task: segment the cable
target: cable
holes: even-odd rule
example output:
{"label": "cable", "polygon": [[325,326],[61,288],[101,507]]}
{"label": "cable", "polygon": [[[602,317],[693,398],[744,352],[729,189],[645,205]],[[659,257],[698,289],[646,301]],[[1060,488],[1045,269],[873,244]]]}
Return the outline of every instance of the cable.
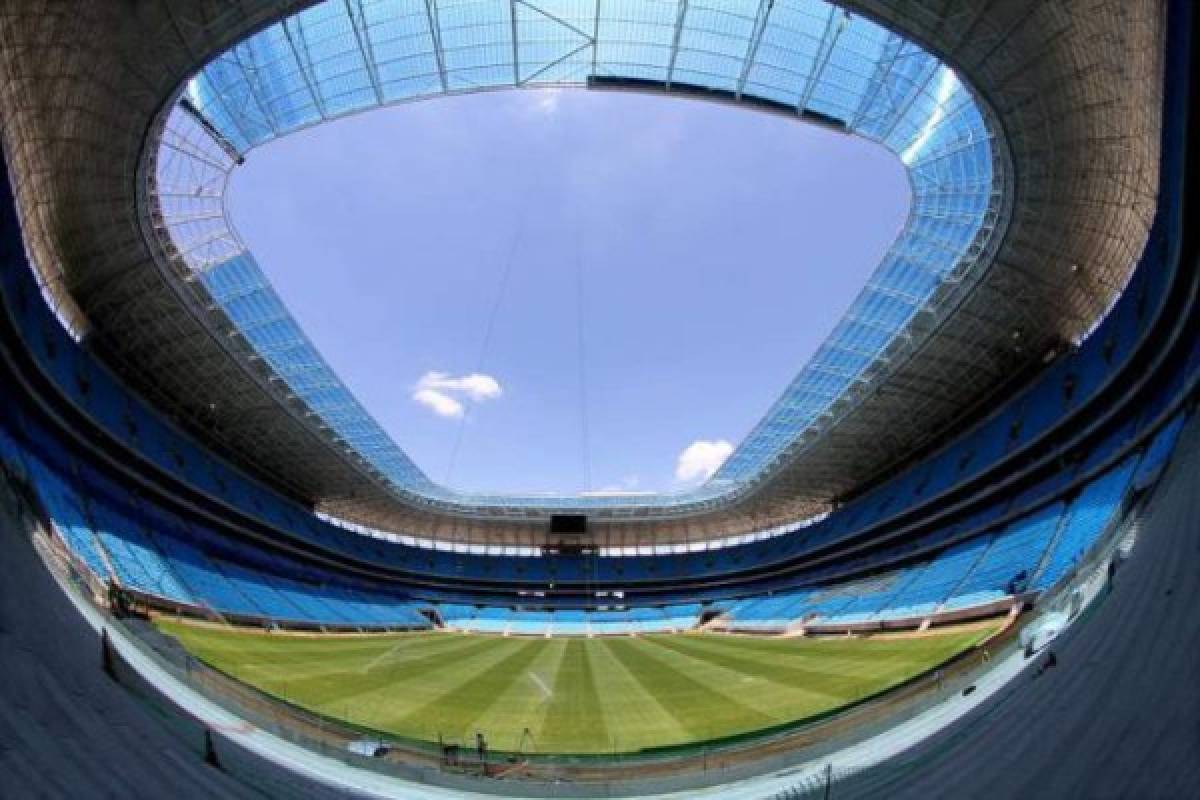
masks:
{"label": "cable", "polygon": [[[525,225],[525,203],[521,201],[518,205],[520,211],[507,257],[502,267],[501,274],[494,299],[487,319],[474,372],[478,374],[482,372],[490,345],[499,311],[505,297],[518,250],[523,236]],[[459,423],[447,466],[442,483],[448,485],[454,470],[465,433],[467,415],[464,411]]]}
{"label": "cable", "polygon": [[590,454],[590,438],[588,412],[586,355],[584,326],[585,316],[585,291],[584,270],[582,254],[582,228],[577,209],[575,218],[575,258],[577,313],[577,328],[578,374],[582,453],[584,484],[585,491],[592,490],[592,468]]}

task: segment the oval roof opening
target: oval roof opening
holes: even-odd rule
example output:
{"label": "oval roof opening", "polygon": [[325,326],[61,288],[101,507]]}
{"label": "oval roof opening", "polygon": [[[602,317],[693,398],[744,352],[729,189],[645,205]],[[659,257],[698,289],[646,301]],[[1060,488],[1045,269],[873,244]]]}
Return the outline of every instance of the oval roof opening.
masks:
{"label": "oval roof opening", "polygon": [[542,90],[453,98],[389,109],[314,128],[256,149],[233,175],[228,195],[230,217],[289,311],[348,388],[425,474],[457,490],[473,492],[643,493],[691,489],[710,477],[827,337],[905,224],[910,194],[906,172],[897,156],[875,143],[776,115],[747,114],[733,106],[622,93]]}
{"label": "oval roof opening", "polygon": [[[153,183],[155,211],[190,276],[188,288],[225,316],[305,412],[314,430],[404,501],[460,513],[544,513],[558,508],[683,515],[727,504],[751,492],[816,441],[922,342],[935,321],[978,276],[1003,225],[1008,183],[994,125],[965,84],[933,55],[871,21],[819,0],[760,3],[603,3],[581,0],[508,3],[500,0],[399,0],[375,3],[322,2],[255,34],[213,60],[182,87],[179,104],[166,117]],[[832,332],[711,478],[693,488],[659,494],[497,494],[454,491],[424,472],[390,437],[330,368],[283,304],[226,216],[225,185],[247,153],[267,142],[338,117],[388,104],[492,89],[566,87],[687,95],[799,119],[879,143],[906,166],[913,199],[906,223]]]}

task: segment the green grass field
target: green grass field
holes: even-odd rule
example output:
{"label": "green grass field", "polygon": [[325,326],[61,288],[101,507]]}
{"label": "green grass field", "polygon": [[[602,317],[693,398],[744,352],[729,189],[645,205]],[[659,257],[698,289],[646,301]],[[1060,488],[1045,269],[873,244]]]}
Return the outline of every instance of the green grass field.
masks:
{"label": "green grass field", "polygon": [[922,638],[861,640],[766,639],[712,635],[661,635],[637,637],[531,639],[445,633],[304,637],[160,622],[161,630],[177,637],[199,659],[264,691],[312,711],[409,739],[470,742],[477,730],[485,733],[493,750],[520,750],[523,729],[529,728],[533,741],[523,743],[525,752],[591,754],[629,752],[655,747],[689,744],[754,731],[818,715],[876,693],[931,668],[985,638],[987,630],[953,632]]}

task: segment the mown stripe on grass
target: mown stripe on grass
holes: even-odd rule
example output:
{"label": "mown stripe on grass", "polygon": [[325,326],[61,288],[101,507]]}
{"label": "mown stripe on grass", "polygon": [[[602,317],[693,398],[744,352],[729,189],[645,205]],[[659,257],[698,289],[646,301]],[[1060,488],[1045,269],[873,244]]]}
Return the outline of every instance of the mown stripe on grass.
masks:
{"label": "mown stripe on grass", "polygon": [[936,640],[906,640],[909,649],[897,648],[894,642],[857,641],[858,647],[826,650],[827,642],[787,640],[775,640],[780,650],[769,654],[760,647],[746,647],[742,645],[759,643],[713,637],[676,637],[662,640],[664,646],[701,654],[737,669],[767,677],[779,683],[816,691],[849,701],[872,694],[934,667],[977,641],[975,634],[941,636]]}
{"label": "mown stripe on grass", "polygon": [[649,639],[646,646],[651,648],[652,655],[679,670],[687,672],[711,687],[714,693],[756,710],[776,723],[811,714],[814,709],[825,709],[832,703],[841,703],[840,699],[834,699],[774,681],[769,675],[750,674],[720,663],[688,653],[675,651]]}
{"label": "mown stripe on grass", "polygon": [[381,670],[395,668],[407,663],[437,657],[444,657],[467,646],[469,642],[466,638],[447,635],[415,640],[400,640],[389,643],[381,642],[370,648],[354,648],[348,651],[333,648],[317,651],[304,650],[293,653],[291,649],[284,651],[291,677],[295,680],[312,679],[319,681],[334,674],[343,675],[348,680],[356,680],[355,676],[363,677]]}
{"label": "mown stripe on grass", "polygon": [[[475,730],[485,730],[494,748],[513,749],[521,743],[512,739],[529,726],[539,752],[607,752],[686,743],[744,732],[818,713],[858,696],[840,694],[847,680],[877,690],[938,663],[987,635],[988,631],[950,634],[918,640],[860,640],[756,639],[734,636],[656,636],[633,639],[518,639],[438,633],[362,638],[277,636],[182,626],[178,636],[188,649],[227,672],[303,706],[402,736],[436,740],[439,730],[449,738],[469,743]],[[552,687],[549,700],[541,683]],[[541,684],[528,676],[537,671]]]}
{"label": "mown stripe on grass", "polygon": [[368,672],[359,672],[362,665],[359,661],[331,657],[329,672],[288,681],[289,696],[303,699],[312,704],[320,704],[330,701],[343,702],[385,688],[424,678],[431,672],[444,668],[447,662],[462,660],[470,661],[479,656],[491,653],[497,648],[492,641],[478,639],[474,640],[463,638],[423,653],[418,657],[401,661],[389,661]]}
{"label": "mown stripe on grass", "polygon": [[806,664],[829,663],[839,672],[859,666],[872,659],[864,657],[863,642],[857,642],[860,646],[852,651],[842,651],[839,643],[827,641],[820,642],[796,638],[778,639],[763,639],[746,636],[727,636],[704,635],[691,637],[695,641],[703,642],[714,648],[734,652],[747,657],[764,659],[774,663],[789,661]]}
{"label": "mown stripe on grass", "polygon": [[649,747],[688,741],[690,737],[680,721],[630,673],[625,663],[615,656],[603,640],[590,642],[586,649],[597,684],[597,691],[603,699],[602,709],[614,751],[629,751]]}
{"label": "mown stripe on grass", "polygon": [[249,631],[238,628],[222,628],[158,621],[157,625],[163,632],[178,638],[190,647],[195,645],[216,651],[235,653],[269,653],[285,649],[288,653],[309,656],[335,650],[339,653],[354,654],[374,652],[391,647],[400,642],[418,645],[432,638],[426,634],[395,634],[364,637],[348,636],[344,641],[334,636],[306,636]]}
{"label": "mown stripe on grass", "polygon": [[604,642],[613,654],[622,661],[629,672],[648,692],[659,698],[660,704],[675,717],[692,741],[706,740],[725,733],[756,729],[773,724],[776,720],[769,715],[744,703],[737,697],[723,691],[721,686],[698,679],[685,664],[673,665],[662,657],[662,651],[641,639],[623,639]]}
{"label": "mown stripe on grass", "polygon": [[[445,681],[438,691],[425,692],[419,703],[412,704],[413,697],[402,695],[396,698],[405,706],[405,712],[388,720],[388,728],[400,732],[414,730],[425,731],[427,735],[440,733],[444,735],[461,737],[464,741],[475,733],[469,725],[497,699],[519,675],[523,675],[529,665],[540,654],[542,643],[536,640],[494,639],[495,652],[505,652],[499,647],[507,643],[512,648],[499,659],[481,658],[466,662],[453,672],[444,665],[442,675],[448,677],[452,674],[455,679]],[[402,691],[403,687],[393,687]]]}
{"label": "mown stripe on grass", "polygon": [[321,697],[308,695],[308,686],[327,684],[332,677],[343,675],[348,680],[358,680],[347,674],[387,664],[392,666],[421,657],[429,657],[463,647],[471,640],[464,637],[430,635],[422,637],[400,636],[366,640],[339,640],[335,638],[307,639],[289,636],[271,637],[234,631],[184,627],[177,630],[168,629],[195,655],[221,670],[254,682],[268,691],[278,691],[286,682],[289,692],[295,691],[315,701]]}
{"label": "mown stripe on grass", "polygon": [[[960,633],[940,633],[922,638],[860,640],[789,640],[798,645],[797,650],[814,668],[824,672],[852,675],[868,678],[884,678],[891,682],[896,682],[934,667],[970,647],[991,633],[990,629]],[[759,655],[754,649],[749,655]]]}
{"label": "mown stripe on grass", "polygon": [[975,632],[955,633],[940,633],[917,639],[809,639],[795,638],[777,639],[742,636],[719,636],[707,635],[693,638],[719,644],[746,653],[778,655],[788,658],[794,657],[820,659],[835,663],[838,670],[870,663],[879,659],[886,659],[894,663],[904,663],[914,666],[923,666],[946,658],[975,643],[991,632],[990,628]]}
{"label": "mown stripe on grass", "polygon": [[603,702],[596,686],[596,677],[588,657],[586,640],[571,639],[567,643],[540,730],[538,744],[540,750],[567,752],[594,752],[608,750],[609,734],[603,712]]}
{"label": "mown stripe on grass", "polygon": [[486,732],[491,748],[512,751],[530,747],[530,742],[524,740],[523,732],[527,727],[534,735],[535,743],[541,744],[539,732],[545,719],[547,710],[554,695],[554,689],[568,643],[560,638],[536,642],[537,656],[520,672],[514,674],[511,684],[489,704],[481,708],[478,716],[469,723],[469,730]]}
{"label": "mown stripe on grass", "polygon": [[323,693],[324,699],[318,703],[305,700],[303,696],[290,696],[291,701],[329,715],[344,718],[355,724],[404,736],[436,739],[436,729],[408,729],[396,726],[395,721],[434,694],[453,694],[458,686],[476,672],[484,671],[511,653],[513,645],[507,642],[500,642],[465,661],[456,659],[439,662],[437,666],[385,683],[373,682],[372,688],[363,690],[356,673],[338,675],[331,679],[329,691]]}
{"label": "mown stripe on grass", "polygon": [[775,664],[731,652],[715,643],[697,640],[655,639],[654,644],[678,653],[721,666],[738,673],[764,679],[776,684],[800,690],[829,702],[843,702],[868,693],[878,680],[875,676],[867,678],[855,675],[840,674],[802,666],[780,659]]}

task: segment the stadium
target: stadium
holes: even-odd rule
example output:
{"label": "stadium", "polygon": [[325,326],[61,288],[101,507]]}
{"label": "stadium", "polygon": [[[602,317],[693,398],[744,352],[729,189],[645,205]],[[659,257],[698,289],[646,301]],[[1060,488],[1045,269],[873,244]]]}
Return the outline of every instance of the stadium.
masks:
{"label": "stadium", "polygon": [[[0,392],[0,797],[1188,797],[1200,788],[1200,695],[1193,661],[1200,642],[1200,430],[1194,420],[1200,362],[1197,231],[1192,219],[1195,8],[1187,0],[143,0],[0,0]],[[712,476],[674,492],[487,493],[439,483],[394,441],[322,356],[233,225],[227,195],[233,175],[288,135],[387,107],[506,89],[635,94],[657,104],[684,98],[866,140],[902,167],[911,196],[907,219],[838,324]]]}

